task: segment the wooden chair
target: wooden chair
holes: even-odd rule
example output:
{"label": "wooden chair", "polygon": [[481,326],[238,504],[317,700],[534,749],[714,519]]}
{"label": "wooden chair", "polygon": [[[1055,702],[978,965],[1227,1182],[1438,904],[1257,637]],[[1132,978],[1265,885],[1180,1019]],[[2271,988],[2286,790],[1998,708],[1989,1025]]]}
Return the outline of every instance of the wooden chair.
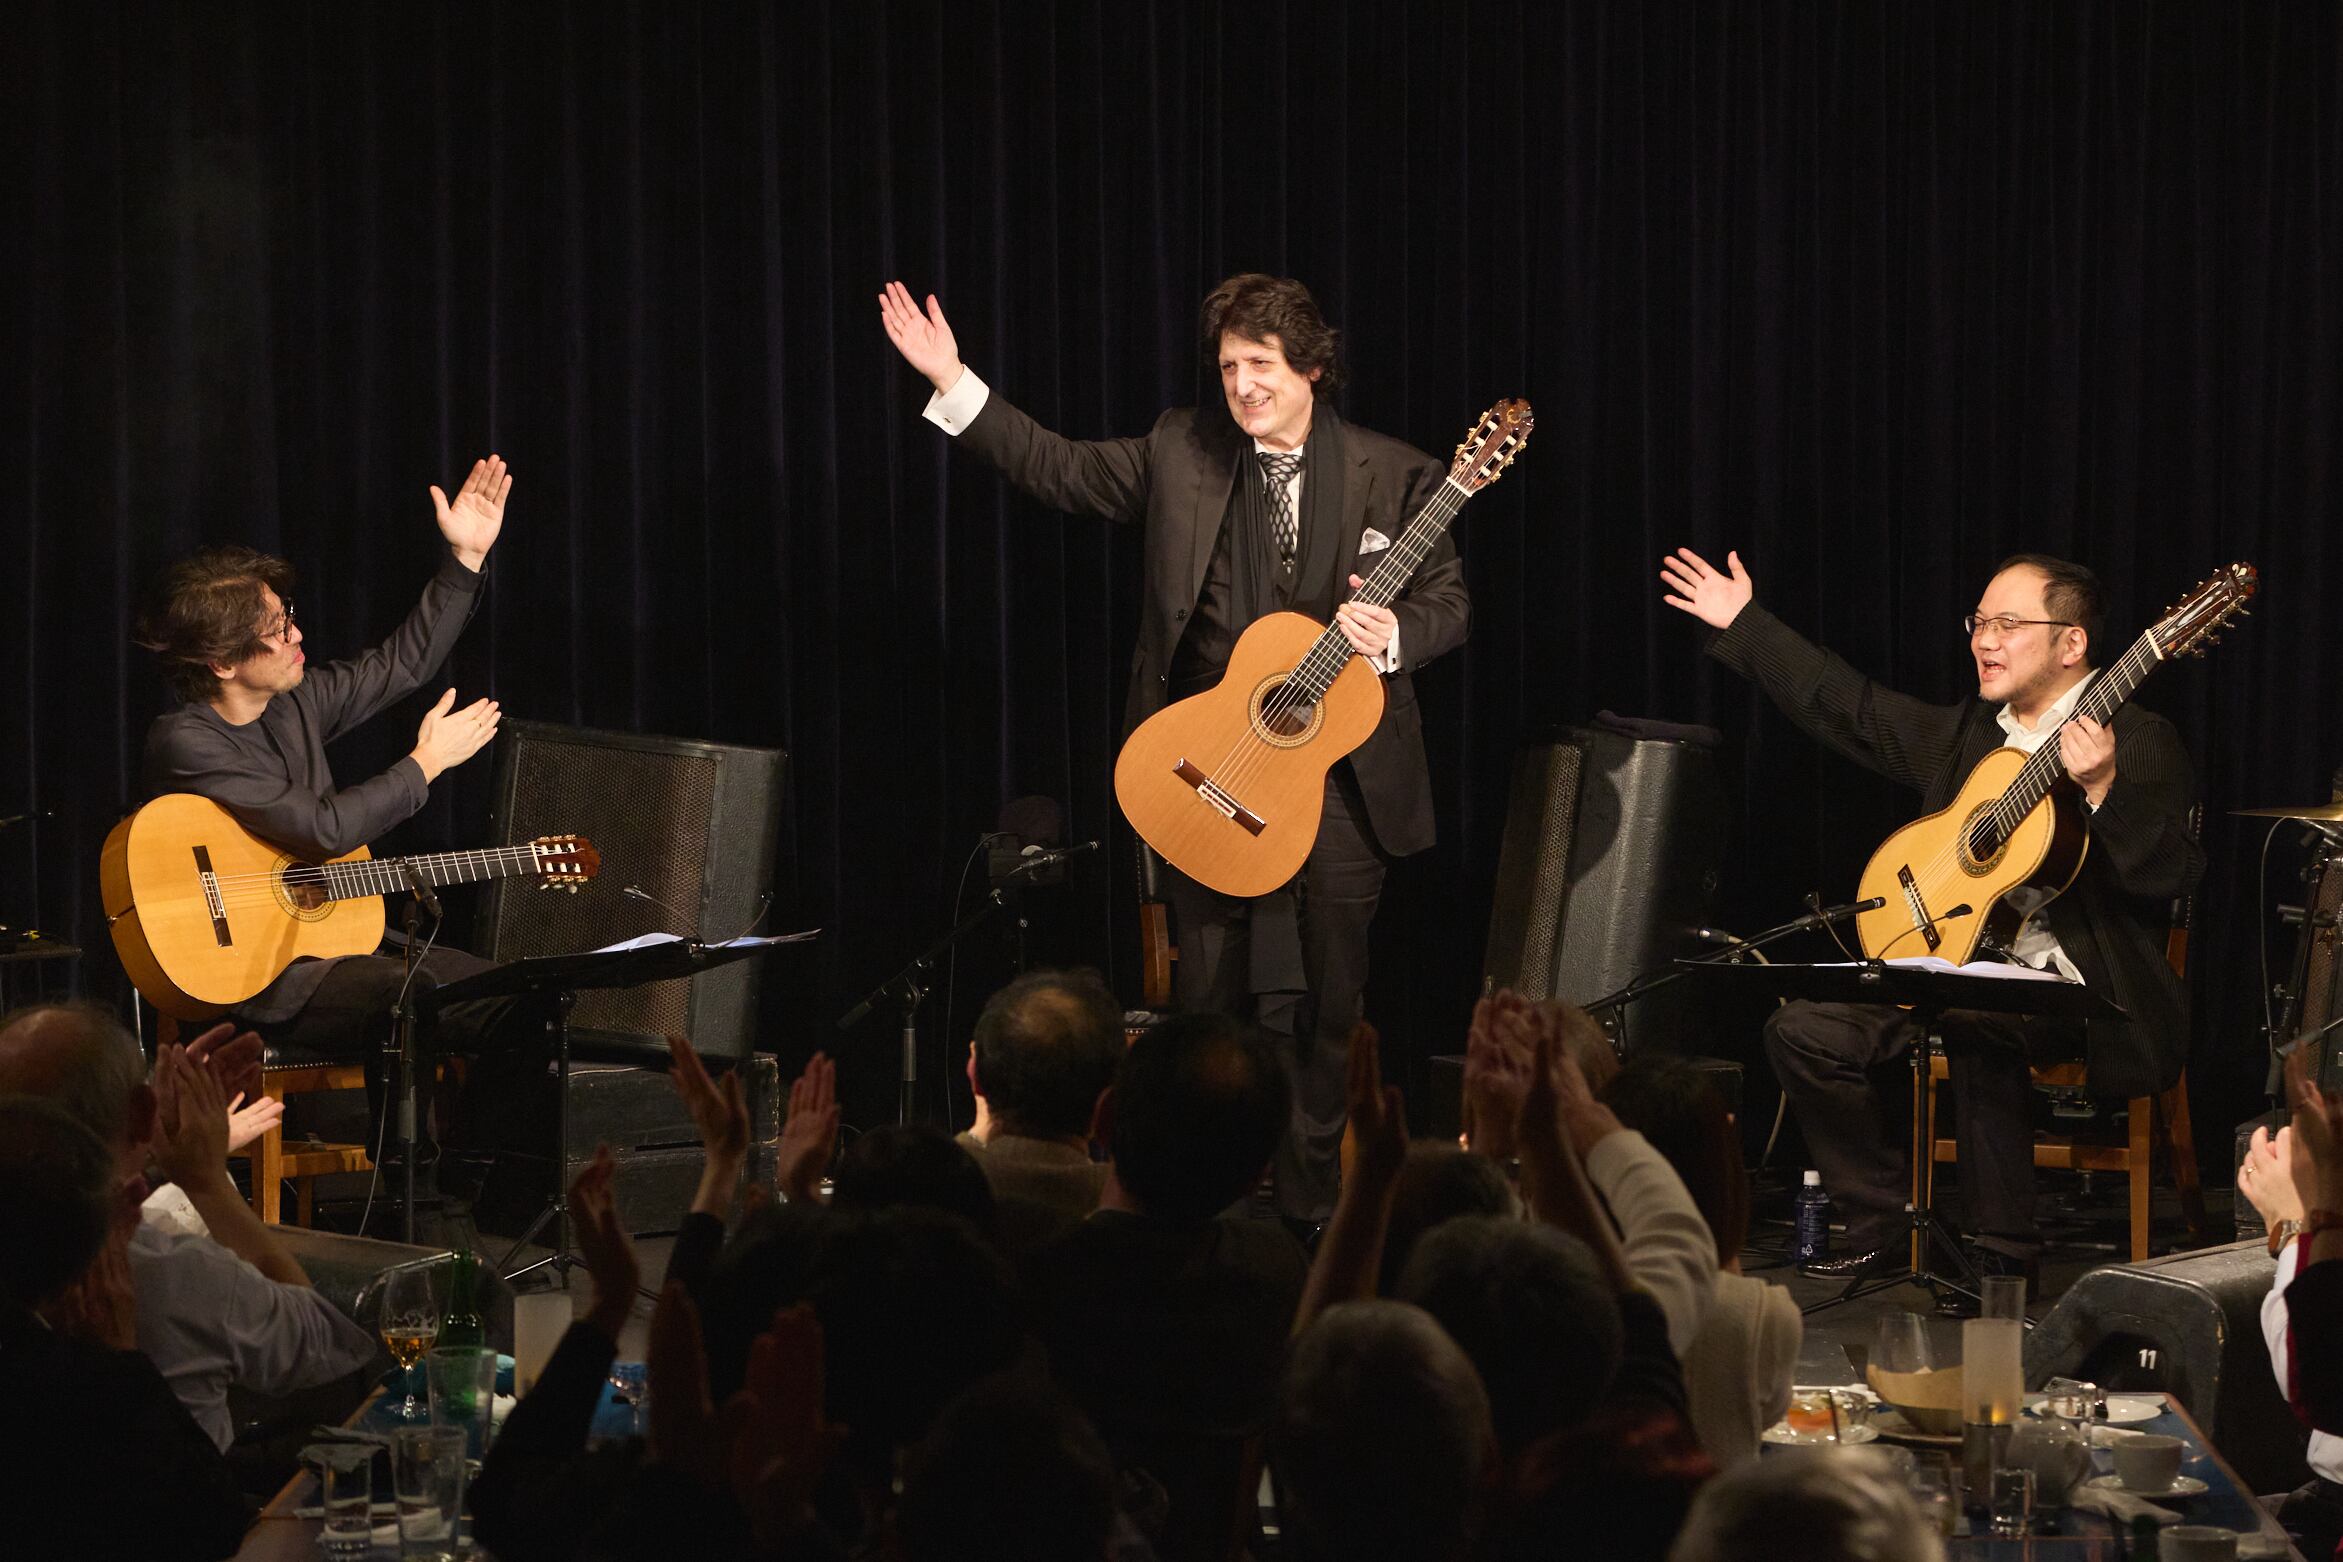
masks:
{"label": "wooden chair", "polygon": [[[2130,1260],[2135,1263],[2150,1257],[2150,1218],[2153,1166],[2160,1150],[2179,1196],[2191,1245],[2201,1242],[2208,1227],[2188,1105],[2188,1085],[2185,1068],[2172,1086],[2156,1095],[2131,1098],[2126,1106],[2126,1134],[2122,1144],[2102,1144],[2055,1136],[2038,1137],[2032,1150],[2036,1168],[2123,1173],[2128,1180]],[[2186,898],[2175,903],[2173,924],[2167,938],[2167,957],[2176,975],[2184,981],[2192,903]],[[2088,1087],[2084,1064],[2073,1061],[2031,1071],[2036,1086],[2080,1094]],[[1950,1071],[1945,1057],[1934,1056],[1922,1111],[1933,1132],[1937,1119],[1937,1097]],[[1932,1163],[1957,1162],[1957,1140],[1935,1136]],[[2200,810],[2191,809],[2190,831],[2196,834]],[[1927,1169],[1928,1192],[1933,1196],[1934,1164]]]}

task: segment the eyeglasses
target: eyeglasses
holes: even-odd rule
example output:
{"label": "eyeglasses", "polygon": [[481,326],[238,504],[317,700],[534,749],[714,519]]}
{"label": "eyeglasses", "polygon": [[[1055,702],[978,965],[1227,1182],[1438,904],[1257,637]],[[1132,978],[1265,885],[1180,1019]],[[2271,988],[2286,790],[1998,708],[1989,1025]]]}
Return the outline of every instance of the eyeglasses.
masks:
{"label": "eyeglasses", "polygon": [[2020,626],[2039,625],[2049,627],[2074,627],[2073,621],[2027,620],[2010,615],[1982,617],[1973,613],[1962,618],[1961,623],[1964,632],[1973,637],[1982,629],[1989,626],[2004,635],[2013,634]]}
{"label": "eyeglasses", "polygon": [[258,638],[264,641],[281,640],[288,643],[296,622],[294,601],[289,596],[281,600],[281,621],[269,630],[261,632]]}

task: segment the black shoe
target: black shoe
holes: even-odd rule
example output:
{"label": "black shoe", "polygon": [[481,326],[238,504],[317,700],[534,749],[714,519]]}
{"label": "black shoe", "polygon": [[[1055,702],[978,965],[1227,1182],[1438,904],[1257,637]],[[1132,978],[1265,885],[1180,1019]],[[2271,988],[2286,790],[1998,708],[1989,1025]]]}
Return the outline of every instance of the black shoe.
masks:
{"label": "black shoe", "polygon": [[1898,1238],[1868,1249],[1856,1250],[1829,1258],[1813,1261],[1799,1265],[1799,1272],[1809,1277],[1838,1280],[1853,1280],[1892,1268],[1897,1254],[1905,1239]]}

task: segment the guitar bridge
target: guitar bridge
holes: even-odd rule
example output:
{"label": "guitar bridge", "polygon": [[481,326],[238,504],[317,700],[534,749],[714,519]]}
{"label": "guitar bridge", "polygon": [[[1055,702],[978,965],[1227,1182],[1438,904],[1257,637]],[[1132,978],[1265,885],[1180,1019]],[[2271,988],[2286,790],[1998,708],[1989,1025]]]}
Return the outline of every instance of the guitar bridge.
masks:
{"label": "guitar bridge", "polygon": [[1193,763],[1183,758],[1174,767],[1175,775],[1194,788],[1205,803],[1255,836],[1260,835],[1265,827],[1264,821],[1245,808]]}
{"label": "guitar bridge", "polygon": [[1898,868],[1898,880],[1909,915],[1931,954],[1937,951],[1941,943],[1941,936],[1937,930],[1936,919],[1930,917],[1923,897],[1907,864]]}
{"label": "guitar bridge", "polygon": [[219,888],[217,873],[213,870],[208,846],[199,844],[192,848],[199,879],[218,947],[225,948],[232,946],[232,938],[224,909],[224,901]]}

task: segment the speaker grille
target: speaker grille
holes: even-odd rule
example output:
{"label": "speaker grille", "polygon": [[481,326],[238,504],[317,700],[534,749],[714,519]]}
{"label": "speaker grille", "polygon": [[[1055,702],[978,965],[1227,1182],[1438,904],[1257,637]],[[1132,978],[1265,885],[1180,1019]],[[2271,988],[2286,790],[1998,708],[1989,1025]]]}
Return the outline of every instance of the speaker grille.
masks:
{"label": "speaker grille", "polygon": [[1505,830],[1501,845],[1484,975],[1487,988],[1508,987],[1532,999],[1551,998],[1570,880],[1571,853],[1583,752],[1576,743],[1566,742],[1527,748],[1516,757]]}
{"label": "speaker grille", "polygon": [[[706,848],[713,818],[718,765],[713,755],[621,748],[532,734],[519,737],[504,841],[515,844],[547,833],[591,836],[603,860],[600,877],[577,893],[506,888],[497,898],[484,953],[496,962],[592,949],[654,931],[727,938],[738,928],[702,928]],[[652,1035],[689,1032],[690,982],[680,979],[636,988],[593,990],[579,993],[571,1024],[580,1029]],[[638,885],[673,912],[622,894],[626,885]]]}

